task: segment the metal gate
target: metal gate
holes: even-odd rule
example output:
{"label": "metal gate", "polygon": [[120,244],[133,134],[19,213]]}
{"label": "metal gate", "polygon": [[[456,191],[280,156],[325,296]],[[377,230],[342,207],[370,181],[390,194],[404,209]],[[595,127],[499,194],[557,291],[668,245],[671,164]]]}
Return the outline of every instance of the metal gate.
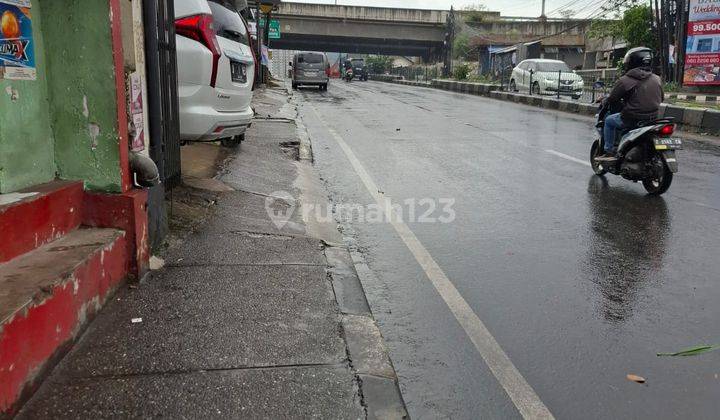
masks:
{"label": "metal gate", "polygon": [[179,113],[174,15],[174,0],[146,0],[145,26],[148,93],[149,111],[151,130],[151,156],[160,169],[162,180],[166,191],[178,185],[181,180],[181,161],[179,131]]}
{"label": "metal gate", "polygon": [[166,193],[181,183],[181,163],[179,129],[179,112],[174,17],[174,0],[143,0],[143,9],[145,44],[146,72],[148,95],[148,114],[150,129],[150,155],[158,167],[162,183],[149,191],[148,202],[148,227],[151,246],[154,250],[160,248],[168,231],[168,213],[166,209]]}

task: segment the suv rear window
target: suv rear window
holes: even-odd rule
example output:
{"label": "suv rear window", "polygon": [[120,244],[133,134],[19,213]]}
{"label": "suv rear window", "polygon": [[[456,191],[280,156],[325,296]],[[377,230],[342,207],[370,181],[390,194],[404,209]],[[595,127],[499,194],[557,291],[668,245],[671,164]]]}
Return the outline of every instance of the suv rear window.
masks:
{"label": "suv rear window", "polygon": [[302,63],[302,62],[310,64],[318,64],[323,62],[323,56],[319,54],[303,54],[298,57],[298,62]]}
{"label": "suv rear window", "polygon": [[212,11],[215,29],[217,36],[225,38],[245,45],[249,45],[248,35],[245,24],[239,14],[232,5],[220,0],[208,1],[208,3]]}

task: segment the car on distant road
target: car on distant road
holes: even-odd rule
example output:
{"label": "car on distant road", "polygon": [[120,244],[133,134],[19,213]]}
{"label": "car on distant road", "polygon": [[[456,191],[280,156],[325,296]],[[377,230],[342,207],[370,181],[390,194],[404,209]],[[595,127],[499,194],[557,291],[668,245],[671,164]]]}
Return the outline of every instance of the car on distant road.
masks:
{"label": "car on distant road", "polygon": [[329,79],[330,68],[328,58],[324,53],[314,52],[302,52],[294,55],[293,60],[290,64],[292,68],[292,88],[295,89],[302,85],[307,85],[318,86],[320,90],[327,90]]}
{"label": "car on distant road", "polygon": [[251,48],[247,24],[232,4],[222,0],[174,0],[177,54],[179,108],[180,120],[180,137],[182,141],[208,141],[221,140],[224,145],[235,145],[242,141],[254,115],[251,104],[256,62]]}
{"label": "car on distant road", "polygon": [[584,88],[584,83],[582,78],[571,70],[565,62],[557,60],[541,59],[529,59],[521,62],[513,69],[509,85],[510,91],[530,92],[531,88],[533,94],[541,95],[546,94],[557,94],[560,90],[560,95],[571,96],[576,100],[582,96]]}
{"label": "car on distant road", "polygon": [[351,58],[351,64],[355,78],[362,81],[368,81],[368,74],[366,64],[364,58]]}

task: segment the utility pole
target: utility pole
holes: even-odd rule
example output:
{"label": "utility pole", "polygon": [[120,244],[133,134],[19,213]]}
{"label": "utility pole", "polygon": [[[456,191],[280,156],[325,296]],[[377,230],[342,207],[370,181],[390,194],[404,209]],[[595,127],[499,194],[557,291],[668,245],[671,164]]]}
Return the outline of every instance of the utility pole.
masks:
{"label": "utility pole", "polygon": [[455,21],[454,10],[452,6],[451,7],[450,12],[447,17],[446,22],[445,50],[444,64],[443,75],[448,78],[452,73],[453,46],[454,42],[455,34]]}
{"label": "utility pole", "polygon": [[685,53],[687,40],[687,14],[688,0],[676,0],[676,32],[675,65],[675,80],[678,84],[682,84],[684,76]]}
{"label": "utility pole", "polygon": [[[256,3],[257,23],[256,21],[258,45],[258,54],[260,69],[259,75],[260,77],[261,83],[264,83],[266,78],[265,69],[262,65],[263,54],[263,45],[269,45],[269,36],[270,20],[272,12],[281,2],[281,0],[257,0]],[[260,22],[261,12],[265,14],[265,21],[263,27],[261,27]]]}
{"label": "utility pole", "polygon": [[673,75],[670,70],[670,46],[673,41],[674,36],[673,23],[670,19],[669,4],[669,0],[661,0],[661,19],[663,26],[664,40],[663,49],[663,73],[666,81],[673,81]]}
{"label": "utility pole", "polygon": [[[666,69],[666,56],[667,52],[666,43],[666,31],[663,29],[666,22],[662,20],[661,11],[658,0],[654,0],[654,11],[652,11],[653,16],[657,30],[658,49],[659,50],[657,55],[660,61],[660,70],[662,78],[665,82],[667,78]],[[653,6],[651,2],[651,11]]]}
{"label": "utility pole", "polygon": [[264,74],[262,64],[262,43],[263,38],[261,37],[260,18],[261,14],[260,9],[260,1],[258,0],[256,3],[256,9],[255,20],[257,46],[257,60],[258,58],[257,66],[259,67],[258,74],[259,82],[258,80],[258,85],[262,84],[264,80]]}
{"label": "utility pole", "polygon": [[546,8],[546,0],[542,0],[541,14],[540,17],[541,19],[545,19],[546,18],[545,14]]}

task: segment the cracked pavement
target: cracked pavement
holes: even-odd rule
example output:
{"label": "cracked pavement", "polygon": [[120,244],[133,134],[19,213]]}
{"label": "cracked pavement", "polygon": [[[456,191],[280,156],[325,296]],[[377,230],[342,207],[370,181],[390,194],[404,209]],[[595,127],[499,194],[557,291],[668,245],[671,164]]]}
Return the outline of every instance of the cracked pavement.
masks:
{"label": "cracked pavement", "polygon": [[[70,353],[65,357],[20,412],[18,418],[126,418],[166,416],[176,418],[376,418],[366,404],[391,395],[401,402],[393,369],[366,304],[359,319],[349,317],[337,304],[331,271],[325,256],[326,242],[309,234],[297,210],[280,231],[266,212],[266,200],[280,189],[298,197],[304,192],[297,185],[298,166],[278,144],[297,140],[295,125],[285,120],[287,98],[282,91],[269,91],[258,96],[258,115],[278,115],[279,118],[259,119],[248,132],[247,139],[217,179],[234,190],[219,195],[217,205],[207,223],[167,252],[165,267],[139,286],[123,287],[102,310]],[[354,368],[343,325],[349,326],[354,348],[368,343],[378,348],[359,348],[359,371]],[[404,414],[404,407],[394,407],[379,417],[398,418]],[[364,295],[343,297],[348,301],[365,302]],[[368,395],[364,400],[361,383],[368,383]],[[363,293],[361,287],[346,286],[347,290]],[[347,277],[348,267],[334,268]],[[371,370],[380,365],[378,376]]]}

